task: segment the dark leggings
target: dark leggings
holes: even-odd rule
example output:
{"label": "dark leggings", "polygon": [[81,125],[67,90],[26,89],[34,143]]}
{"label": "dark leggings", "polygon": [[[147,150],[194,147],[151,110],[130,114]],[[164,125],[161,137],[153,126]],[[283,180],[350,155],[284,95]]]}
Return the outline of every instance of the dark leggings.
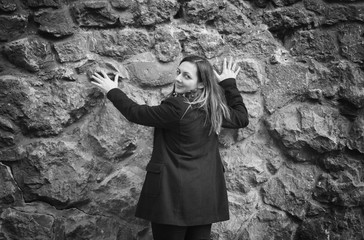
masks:
{"label": "dark leggings", "polygon": [[194,226],[179,226],[160,224],[152,223],[152,228],[153,236],[154,240],[210,240],[211,228],[211,224]]}

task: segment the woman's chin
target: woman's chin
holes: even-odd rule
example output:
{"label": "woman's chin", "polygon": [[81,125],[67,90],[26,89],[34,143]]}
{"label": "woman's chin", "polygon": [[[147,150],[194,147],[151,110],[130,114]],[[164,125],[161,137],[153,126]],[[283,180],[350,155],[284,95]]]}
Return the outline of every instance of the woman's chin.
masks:
{"label": "woman's chin", "polygon": [[183,89],[175,89],[175,92],[181,94],[185,92]]}

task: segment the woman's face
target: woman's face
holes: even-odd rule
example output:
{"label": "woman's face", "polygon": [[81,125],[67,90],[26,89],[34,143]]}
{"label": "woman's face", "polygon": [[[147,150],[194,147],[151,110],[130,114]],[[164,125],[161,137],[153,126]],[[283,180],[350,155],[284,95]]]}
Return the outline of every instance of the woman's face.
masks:
{"label": "woman's face", "polygon": [[197,67],[194,63],[188,62],[182,62],[177,69],[177,75],[175,81],[175,92],[178,93],[184,93],[195,89],[201,85],[203,85],[202,84],[198,82],[197,71]]}

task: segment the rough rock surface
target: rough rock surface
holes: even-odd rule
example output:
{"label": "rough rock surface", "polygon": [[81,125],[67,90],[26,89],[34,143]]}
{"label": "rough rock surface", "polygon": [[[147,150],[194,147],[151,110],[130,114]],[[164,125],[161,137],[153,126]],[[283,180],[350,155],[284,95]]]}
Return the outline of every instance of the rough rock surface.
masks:
{"label": "rough rock surface", "polygon": [[247,240],[277,239],[282,240],[310,240],[337,239],[360,240],[364,239],[364,46],[364,2],[360,0],[88,0],[1,0],[0,5],[0,240],[20,239],[29,240],[39,239],[62,240],[66,239],[111,240],[152,239],[149,223],[133,216],[145,175],[145,167],[151,155],[154,129],[129,123],[90,81],[93,72],[103,70],[112,78],[116,72],[128,78],[119,79],[119,86],[135,101],[141,104],[156,105],[171,92],[177,66],[182,57],[189,54],[198,54],[208,58],[219,72],[224,58],[231,56],[239,60],[240,72],[236,83],[250,114],[250,126],[237,130],[223,129],[219,137],[222,158],[224,166],[230,206],[230,220],[213,224],[212,240],[242,239]]}

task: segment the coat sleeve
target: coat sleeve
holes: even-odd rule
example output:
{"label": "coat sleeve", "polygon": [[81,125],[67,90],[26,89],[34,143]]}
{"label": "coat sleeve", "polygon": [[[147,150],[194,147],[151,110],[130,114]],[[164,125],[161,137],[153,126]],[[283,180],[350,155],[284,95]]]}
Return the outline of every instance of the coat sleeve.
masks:
{"label": "coat sleeve", "polygon": [[177,122],[179,121],[183,113],[184,108],[188,108],[183,103],[181,99],[175,98],[168,98],[159,105],[157,106],[140,105],[129,98],[122,90],[118,88],[114,88],[107,93],[107,97],[113,104],[123,115],[127,119],[132,122],[142,125],[161,128],[171,128],[176,127]]}
{"label": "coat sleeve", "polygon": [[222,127],[227,128],[242,128],[246,127],[249,123],[249,118],[247,110],[243,101],[243,99],[239,92],[237,88],[235,79],[231,78],[223,80],[219,83],[220,85],[224,90],[225,96],[228,106],[230,110],[230,119],[224,119],[223,124],[222,122]]}

